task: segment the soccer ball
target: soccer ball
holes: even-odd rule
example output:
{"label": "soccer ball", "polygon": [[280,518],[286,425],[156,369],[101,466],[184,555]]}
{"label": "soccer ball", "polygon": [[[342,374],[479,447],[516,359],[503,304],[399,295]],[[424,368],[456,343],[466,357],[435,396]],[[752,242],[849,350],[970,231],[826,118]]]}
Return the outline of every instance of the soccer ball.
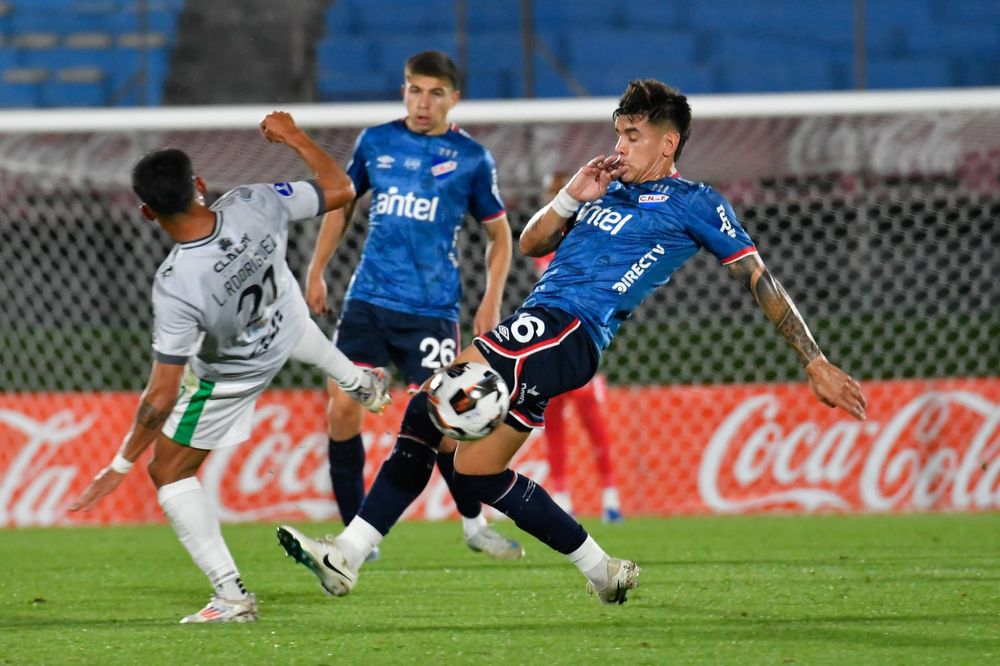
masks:
{"label": "soccer ball", "polygon": [[509,406],[509,391],[502,377],[488,365],[471,362],[460,362],[438,371],[431,379],[427,389],[429,414],[435,426],[446,436],[459,440],[471,440],[483,437],[492,432],[505,417]]}

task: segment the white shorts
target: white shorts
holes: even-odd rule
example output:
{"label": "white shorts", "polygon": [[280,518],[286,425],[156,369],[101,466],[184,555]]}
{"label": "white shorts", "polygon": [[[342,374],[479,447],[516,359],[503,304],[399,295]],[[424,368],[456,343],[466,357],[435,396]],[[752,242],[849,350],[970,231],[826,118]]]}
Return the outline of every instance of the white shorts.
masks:
{"label": "white shorts", "polygon": [[269,384],[273,377],[269,376],[249,381],[215,382],[198,378],[189,365],[185,370],[180,393],[173,410],[162,428],[162,433],[179,444],[202,450],[212,450],[237,445],[250,437],[256,400]]}

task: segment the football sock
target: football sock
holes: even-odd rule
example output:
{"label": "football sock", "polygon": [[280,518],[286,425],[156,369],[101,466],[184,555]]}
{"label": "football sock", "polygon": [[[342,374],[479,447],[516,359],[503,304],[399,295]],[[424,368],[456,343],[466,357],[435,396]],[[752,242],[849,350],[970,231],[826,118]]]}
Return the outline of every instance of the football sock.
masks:
{"label": "football sock", "polygon": [[560,553],[568,554],[578,549],[587,540],[587,533],[579,523],[559,507],[542,487],[529,479],[508,469],[501,473],[492,475],[466,475],[456,472],[456,476],[474,490],[481,501],[492,506],[512,519],[519,528],[530,534]]}
{"label": "football sock", "polygon": [[565,422],[563,416],[563,403],[558,395],[546,410],[544,434],[546,441],[548,457],[550,487],[557,493],[566,491],[566,451]]}
{"label": "football sock", "polygon": [[340,441],[329,439],[328,446],[329,471],[334,495],[337,502],[343,524],[347,526],[357,513],[364,496],[364,479],[363,474],[365,459],[365,451],[361,436],[358,434],[348,439]]}
{"label": "football sock", "polygon": [[439,470],[447,485],[455,502],[457,510],[463,518],[474,519],[481,514],[481,505],[477,497],[454,478],[454,451],[447,453],[439,451],[437,455],[437,463]]}
{"label": "football sock", "polygon": [[158,501],[179,539],[198,567],[206,574],[219,596],[228,599],[243,599],[246,595],[236,565],[221,534],[220,524],[213,508],[204,493],[197,477],[188,477],[159,488],[157,494]]}
{"label": "football sock", "polygon": [[335,540],[338,547],[345,558],[350,569],[356,572],[365,561],[368,555],[382,540],[383,534],[362,518],[356,516],[339,536]]}
{"label": "football sock", "polygon": [[596,467],[602,487],[607,488],[614,486],[613,464],[610,457],[609,444],[610,440],[603,417],[600,403],[593,392],[582,392],[577,399],[577,410],[590,438]]}
{"label": "football sock", "polygon": [[321,369],[339,385],[343,388],[360,386],[364,376],[361,370],[342,353],[326,336],[314,321],[307,319],[305,329],[302,336],[294,348],[290,357],[294,360],[309,364]]}
{"label": "football sock", "polygon": [[593,538],[588,535],[582,545],[573,551],[567,554],[567,557],[594,585],[599,591],[609,583],[607,565],[610,558],[596,542]]}
{"label": "football sock", "polygon": [[608,510],[606,509],[620,510],[620,498],[617,489],[613,487],[605,487],[602,492],[602,509]]}
{"label": "football sock", "polygon": [[473,518],[469,518],[462,516],[463,535],[466,540],[470,539],[482,529],[488,526],[487,518],[480,511],[480,514]]}

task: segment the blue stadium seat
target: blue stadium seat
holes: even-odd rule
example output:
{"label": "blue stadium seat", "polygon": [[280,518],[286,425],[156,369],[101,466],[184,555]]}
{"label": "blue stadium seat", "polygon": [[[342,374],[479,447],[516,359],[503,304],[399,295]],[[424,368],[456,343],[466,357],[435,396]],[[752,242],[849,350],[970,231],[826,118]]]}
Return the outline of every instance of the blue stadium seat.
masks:
{"label": "blue stadium seat", "polygon": [[416,53],[430,49],[441,50],[454,59],[457,49],[454,32],[426,32],[418,35],[402,34],[387,35],[377,41],[377,48],[379,52],[379,61],[383,69],[387,71],[398,71],[400,85],[402,82],[404,61]]}
{"label": "blue stadium seat", "polygon": [[941,58],[919,58],[888,60],[875,58],[868,63],[867,71],[868,87],[874,89],[920,88],[929,87],[949,87],[954,82],[948,62]]}
{"label": "blue stadium seat", "polygon": [[389,100],[400,98],[398,72],[387,73],[382,71],[357,73],[347,72],[335,72],[327,71],[320,74],[317,83],[317,93],[320,101],[350,101],[373,100]]}
{"label": "blue stadium seat", "polygon": [[519,30],[522,24],[521,11],[521,2],[499,2],[495,0],[465,0],[467,29],[472,32],[510,31]]}
{"label": "blue stadium seat", "polygon": [[381,62],[376,52],[376,45],[372,40],[361,37],[334,37],[328,36],[321,41],[317,48],[317,70],[322,71],[328,70],[350,72],[363,72],[372,70],[380,66]]}
{"label": "blue stadium seat", "polygon": [[835,87],[835,76],[832,63],[829,59],[820,57],[812,58],[799,58],[790,59],[753,60],[743,59],[716,62],[716,92],[733,92],[748,93],[794,91],[829,90]]}
{"label": "blue stadium seat", "polygon": [[108,103],[104,83],[99,81],[83,82],[50,81],[41,87],[41,106],[52,107],[89,107],[102,106]]}
{"label": "blue stadium seat", "polygon": [[[645,31],[618,29],[604,29],[585,32],[574,32],[567,35],[567,59],[574,72],[584,68],[595,68],[606,69],[610,67],[627,72],[632,68],[653,68],[664,66],[673,60],[688,62],[696,60],[695,37],[689,33],[679,32]],[[614,53],[613,60],[609,63],[609,53]]]}
{"label": "blue stadium seat", "polygon": [[635,13],[643,13],[643,8],[604,0],[546,0],[533,3],[533,16],[535,25],[564,25],[585,32],[609,28],[624,28],[627,24],[627,15]]}

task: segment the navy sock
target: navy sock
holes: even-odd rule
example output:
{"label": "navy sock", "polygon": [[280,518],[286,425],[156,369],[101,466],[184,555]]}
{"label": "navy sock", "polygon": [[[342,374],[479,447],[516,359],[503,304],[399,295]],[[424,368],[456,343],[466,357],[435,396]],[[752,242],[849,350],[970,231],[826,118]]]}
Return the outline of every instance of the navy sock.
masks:
{"label": "navy sock", "polygon": [[476,518],[481,512],[481,505],[478,497],[455,476],[454,467],[454,452],[447,453],[439,451],[437,455],[437,464],[455,502],[457,510],[465,518]]}
{"label": "navy sock", "polygon": [[394,449],[381,467],[375,480],[360,508],[358,515],[385,536],[407,508],[419,495],[427,485],[433,470],[437,447],[442,436],[433,425],[427,413],[425,393],[418,393],[409,403]]}
{"label": "navy sock", "polygon": [[338,441],[329,438],[328,447],[329,471],[334,494],[345,527],[357,513],[364,497],[364,474],[365,452],[361,436],[358,434],[346,440]]}
{"label": "navy sock", "polygon": [[557,505],[543,488],[526,477],[508,469],[497,475],[466,475],[456,472],[455,476],[483,502],[492,506],[512,519],[519,528],[527,532],[558,552],[568,554],[580,547],[588,536],[583,527]]}

